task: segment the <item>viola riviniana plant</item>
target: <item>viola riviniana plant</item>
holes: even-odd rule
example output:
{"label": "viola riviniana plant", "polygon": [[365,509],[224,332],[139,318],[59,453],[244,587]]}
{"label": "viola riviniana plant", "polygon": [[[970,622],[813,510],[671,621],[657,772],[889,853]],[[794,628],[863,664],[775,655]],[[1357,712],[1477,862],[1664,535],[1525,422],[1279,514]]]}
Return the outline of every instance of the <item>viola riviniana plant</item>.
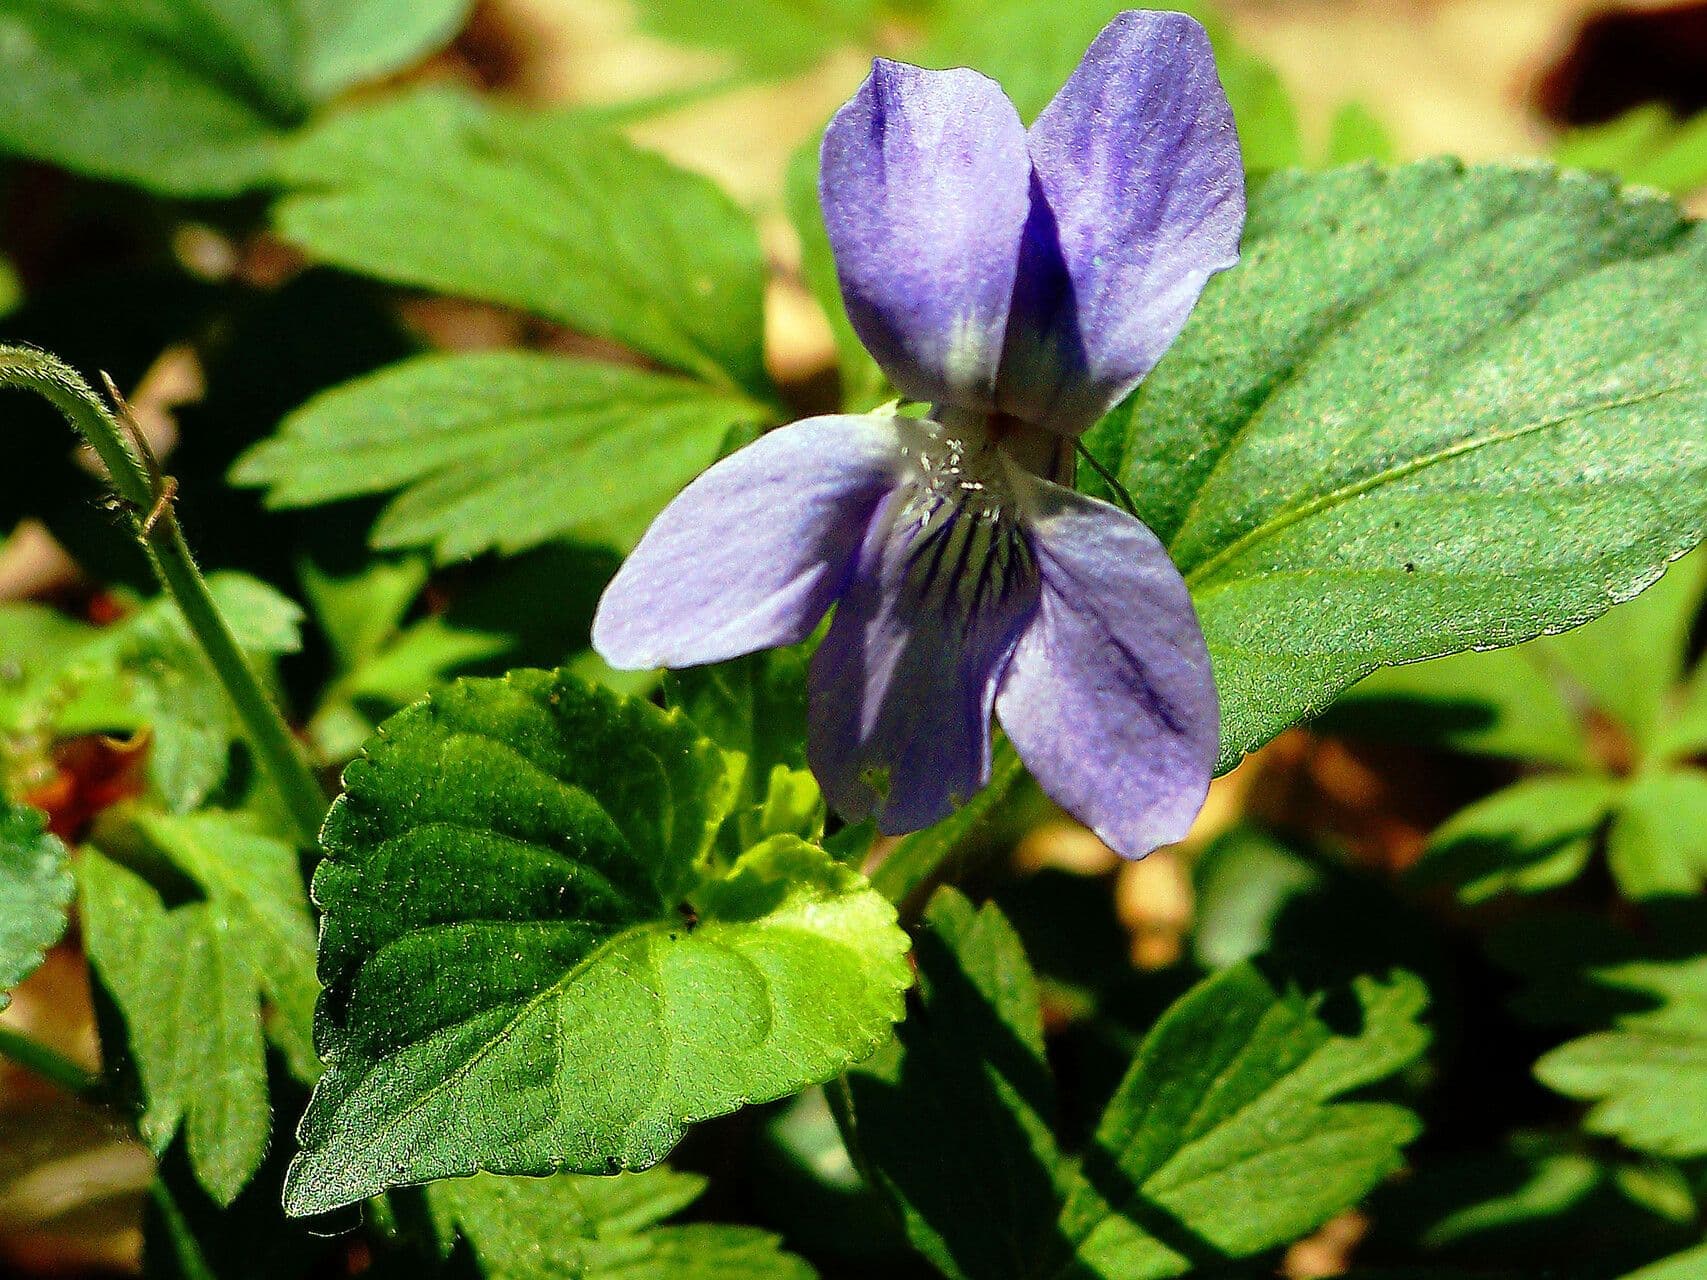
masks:
{"label": "viola riviniana plant", "polygon": [[812,418],[774,431],[708,470],[660,515],[605,593],[594,627],[595,648],[619,669],[699,665],[805,639],[833,606],[836,614],[811,664],[810,760],[830,802],[850,821],[874,815],[883,832],[910,832],[940,819],[989,780],[992,712],[1043,789],[1120,853],[1135,857],[1183,835],[1201,806],[1216,758],[1219,710],[1208,655],[1186,586],[1158,539],[1135,517],[1072,490],[1073,440],[1137,385],[1175,339],[1210,275],[1235,264],[1245,210],[1238,138],[1203,29],[1184,14],[1128,11],[1112,21],[1029,132],[997,84],[970,70],[931,71],[883,60],[830,125],[822,147],[821,198],[847,309],[857,332],[903,395],[933,406],[925,419],[885,412]]}

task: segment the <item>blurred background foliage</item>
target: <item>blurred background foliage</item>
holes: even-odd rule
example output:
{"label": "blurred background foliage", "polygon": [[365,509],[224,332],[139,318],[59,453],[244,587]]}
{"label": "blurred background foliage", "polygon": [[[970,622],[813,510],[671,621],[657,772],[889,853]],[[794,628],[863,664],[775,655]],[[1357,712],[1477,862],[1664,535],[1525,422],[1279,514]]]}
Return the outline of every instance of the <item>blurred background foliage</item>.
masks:
{"label": "blurred background foliage", "polygon": [[[333,5],[256,5],[257,21],[212,31],[173,20],[174,6],[0,0],[0,340],[26,340],[116,380],[182,487],[186,522],[249,651],[273,673],[322,766],[347,761],[379,719],[447,675],[564,662],[608,680],[585,643],[597,592],[651,511],[717,453],[790,416],[886,396],[837,307],[813,189],[816,136],[877,54],[987,69],[1034,115],[1116,5],[1088,0],[443,0],[368,4],[352,23]],[[1157,1014],[1195,979],[1272,949],[1413,970],[1428,984],[1435,1041],[1395,1090],[1425,1121],[1406,1174],[1269,1263],[1295,1277],[1406,1267],[1675,1280],[1707,1274],[1707,978],[1701,890],[1707,874],[1707,680],[1700,618],[1707,562],[1697,553],[1636,601],[1570,635],[1383,672],[1219,781],[1191,841],[1126,867],[1023,785],[959,854],[972,893],[1001,903],[1041,978],[1041,1006],[1068,1134],[1090,1129]],[[1208,0],[1188,5],[1210,25],[1252,171],[1420,156],[1534,157],[1616,173],[1707,212],[1707,5],[1540,0]],[[149,583],[49,410],[9,396],[0,495],[0,759],[9,793],[45,810],[59,836],[82,839],[127,798],[147,793],[172,813],[246,803],[253,780],[216,688],[171,618],[145,600]],[[15,1275],[118,1273],[173,1270],[177,1234],[193,1228],[230,1274],[355,1274],[370,1259],[277,1218],[280,1142],[225,1213],[179,1143],[160,1165],[98,1109],[0,1065],[0,1265]],[[847,1158],[822,1092],[696,1131],[673,1161],[689,1173],[657,1175],[653,1217],[754,1222],[830,1275],[925,1274]],[[93,987],[76,936],[52,950],[0,1019],[90,1066],[126,992],[122,953]],[[582,1274],[585,1258],[513,1260],[480,1192],[434,1200],[494,1274]],[[656,458],[638,493],[597,490],[601,423],[644,420]],[[252,1070],[280,1114],[296,1115],[314,1064],[277,1016]],[[564,202],[553,160],[612,131],[633,144]],[[680,215],[626,240],[609,229],[656,184]],[[480,245],[469,210],[497,207],[518,224],[502,256]],[[666,325],[611,283],[640,277],[682,303]],[[278,973],[264,997],[277,1015],[302,999]],[[706,242],[682,263],[655,248],[686,235]],[[168,847],[192,833],[161,818],[147,838]],[[558,479],[543,464],[568,449],[587,465]],[[460,406],[446,390],[473,377],[488,398]],[[587,1201],[587,1238],[610,1210]],[[213,896],[217,911],[269,909]],[[181,918],[169,894],[147,909]]]}

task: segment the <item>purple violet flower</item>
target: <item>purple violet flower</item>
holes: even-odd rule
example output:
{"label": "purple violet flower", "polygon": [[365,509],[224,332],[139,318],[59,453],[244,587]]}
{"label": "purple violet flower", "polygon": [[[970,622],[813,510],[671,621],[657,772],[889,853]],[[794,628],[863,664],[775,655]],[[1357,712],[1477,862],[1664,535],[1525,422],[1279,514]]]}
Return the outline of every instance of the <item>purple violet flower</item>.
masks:
{"label": "purple violet flower", "polygon": [[1236,262],[1245,196],[1237,136],[1203,28],[1182,13],[1126,12],[1115,18],[1029,132],[996,83],[970,70],[931,71],[883,60],[830,124],[822,149],[821,198],[850,319],[901,393],[934,406],[928,419],[883,412],[814,418],[776,430],[706,471],[659,516],[604,594],[592,632],[596,650],[617,668],[699,665],[806,639],[833,605],[836,613],[811,665],[810,760],[831,804],[850,821],[874,815],[883,832],[907,832],[940,820],[989,781],[992,713],[1044,791],[1129,858],[1182,837],[1202,805],[1217,753],[1218,705],[1207,652],[1186,586],[1158,539],[1136,518],[1072,490],[1073,440],[1136,386],[1175,339],[1209,276]]}

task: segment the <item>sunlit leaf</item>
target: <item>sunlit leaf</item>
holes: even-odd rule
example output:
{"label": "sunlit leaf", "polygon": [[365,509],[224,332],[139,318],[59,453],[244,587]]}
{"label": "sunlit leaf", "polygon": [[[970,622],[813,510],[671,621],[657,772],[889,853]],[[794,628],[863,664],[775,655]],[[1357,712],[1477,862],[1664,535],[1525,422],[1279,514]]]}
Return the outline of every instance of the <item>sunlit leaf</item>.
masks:
{"label": "sunlit leaf", "polygon": [[1186,576],[1208,637],[1222,699],[1224,768],[1379,665],[1510,643],[1583,623],[1644,589],[1707,528],[1707,453],[1698,427],[1707,401],[1707,237],[1663,200],[1580,175],[1434,161],[1398,168],[1278,174],[1254,196],[1241,265],[1213,280],[1181,339],[1134,396],[1095,429],[1092,445],[1116,471]]}
{"label": "sunlit leaf", "polygon": [[0,1010],[10,1002],[10,991],[39,966],[47,949],[63,934],[67,921],[67,911],[74,888],[63,843],[46,831],[43,816],[31,809],[13,806],[0,797]]}
{"label": "sunlit leaf", "polygon": [[777,836],[724,865],[709,855],[733,797],[724,754],[679,715],[583,685],[562,673],[518,671],[501,680],[463,680],[392,718],[345,775],[346,792],[328,820],[315,896],[323,908],[321,1049],[328,1065],[303,1124],[285,1203],[293,1214],[321,1212],[393,1185],[471,1173],[611,1172],[656,1164],[692,1123],[826,1079],[874,1050],[900,1013],[905,943],[890,906],[856,874],[801,840]]}

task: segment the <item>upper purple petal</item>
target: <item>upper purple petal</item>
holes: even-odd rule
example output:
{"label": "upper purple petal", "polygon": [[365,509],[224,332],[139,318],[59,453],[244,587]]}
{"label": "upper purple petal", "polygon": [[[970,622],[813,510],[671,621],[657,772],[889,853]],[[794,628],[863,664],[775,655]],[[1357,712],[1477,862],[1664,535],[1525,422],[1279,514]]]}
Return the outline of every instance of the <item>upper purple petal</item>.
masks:
{"label": "upper purple petal", "polygon": [[688,486],[656,519],[603,594],[592,627],[593,648],[619,670],[714,663],[761,649],[797,643],[808,636],[846,585],[871,518],[894,486],[902,461],[896,420],[887,414],[817,417],[775,430],[713,466]]}
{"label": "upper purple petal", "polygon": [[911,398],[985,409],[992,403],[1027,211],[1030,168],[1025,132],[1014,107],[995,82],[971,70],[933,71],[879,59],[856,95],[835,114],[823,141],[820,175],[821,202],[849,318],[867,348],[900,390]]}
{"label": "upper purple petal", "polygon": [[1157,538],[1139,520],[1103,503],[1041,480],[1031,482],[1031,534],[1043,586],[1038,614],[1014,650],[997,698],[996,713],[1020,757],[1044,791],[1124,857],[1137,857],[1185,835],[1205,799],[1217,753],[1219,722],[1217,696],[1202,633],[1185,583]]}
{"label": "upper purple petal", "polygon": [[1239,141],[1206,35],[1198,21],[1181,13],[1130,11],[1115,17],[1029,132],[1029,149],[1034,172],[1033,205],[1026,232],[998,397],[1002,410],[1069,435],[1081,432],[1133,389],[1174,341],[1211,274],[1235,264],[1246,209]]}
{"label": "upper purple petal", "polygon": [[874,521],[853,580],[811,665],[809,759],[831,805],[851,822],[874,814],[886,834],[917,830],[941,819],[987,784],[990,773],[990,720],[994,693],[1016,638],[1037,607],[1036,569],[1018,542],[1009,540],[998,557],[987,534],[1009,539],[1016,535],[945,503],[934,506],[916,489],[900,489],[884,514]]}

